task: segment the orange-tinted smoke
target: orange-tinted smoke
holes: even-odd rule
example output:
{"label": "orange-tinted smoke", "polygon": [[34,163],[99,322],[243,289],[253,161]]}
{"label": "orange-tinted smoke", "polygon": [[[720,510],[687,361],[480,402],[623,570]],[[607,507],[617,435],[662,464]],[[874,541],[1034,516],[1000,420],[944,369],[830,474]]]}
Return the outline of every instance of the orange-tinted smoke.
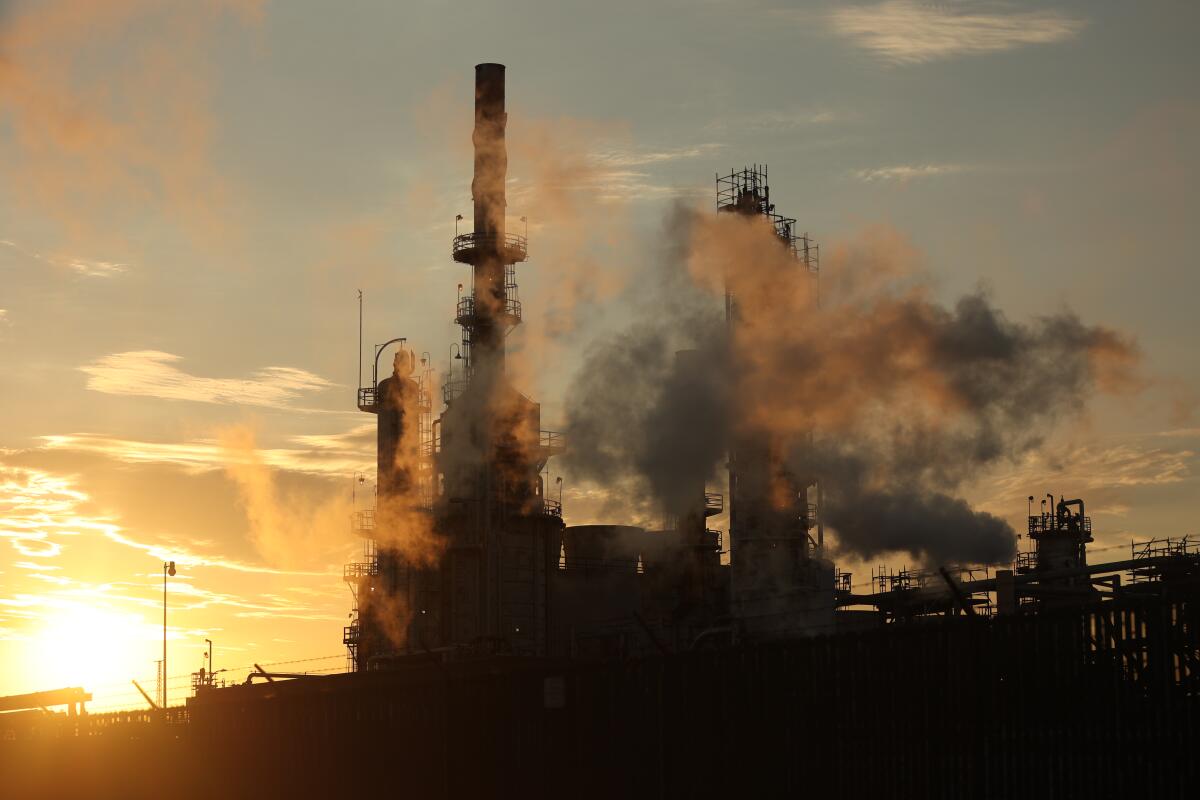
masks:
{"label": "orange-tinted smoke", "polygon": [[251,21],[261,13],[262,2],[156,2],[152,0],[47,0],[22,6],[0,17],[0,123],[7,123],[12,133],[11,157],[0,161],[0,175],[15,188],[14,196],[57,221],[68,237],[113,242],[113,214],[157,211],[161,206],[177,224],[199,237],[227,229],[221,211],[229,189],[209,159],[214,133],[209,47],[221,21],[232,11],[239,20]]}

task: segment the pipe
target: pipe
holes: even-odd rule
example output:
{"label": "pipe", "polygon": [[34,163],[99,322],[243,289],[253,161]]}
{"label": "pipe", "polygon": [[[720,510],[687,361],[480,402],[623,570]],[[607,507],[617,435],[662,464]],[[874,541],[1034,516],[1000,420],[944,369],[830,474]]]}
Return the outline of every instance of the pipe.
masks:
{"label": "pipe", "polygon": [[[378,368],[380,356],[385,349],[392,344],[397,343],[407,343],[406,337],[398,337],[390,340],[381,345],[377,346],[374,359],[372,373],[372,388],[378,387]],[[410,364],[414,361],[411,350],[410,352]],[[379,398],[376,398],[376,403],[379,404]]]}
{"label": "pipe", "polygon": [[1081,499],[1071,499],[1073,500],[1060,499],[1057,507],[1060,512],[1065,512],[1068,507],[1073,506],[1078,506],[1079,510],[1078,516],[1082,519],[1085,515],[1085,510],[1084,501]]}
{"label": "pipe", "polygon": [[937,569],[940,575],[949,587],[952,594],[956,602],[969,617],[975,617],[976,613],[967,596],[962,589],[952,578],[943,565]]}
{"label": "pipe", "polygon": [[256,677],[265,679],[268,683],[272,683],[277,679],[294,679],[319,677],[319,676],[307,673],[291,673],[267,672],[256,664],[256,671],[250,672],[247,676],[245,683],[250,685]]}
{"label": "pipe", "polygon": [[140,685],[136,680],[132,680],[133,684],[153,710],[159,710],[160,707],[152,700],[148,694]]}
{"label": "pipe", "polygon": [[[1166,555],[1085,566],[1039,573],[1027,573],[1014,576],[1014,583],[1018,585],[1051,581],[1065,578],[1085,576],[1106,573],[1115,573],[1180,563],[1184,558],[1200,564],[1200,558],[1192,556]],[[840,607],[859,605],[877,605],[880,600],[894,595],[891,591],[866,595],[846,595],[835,600],[835,606]],[[986,578],[980,580],[961,583],[960,588],[966,595],[994,591],[996,587],[996,578]]]}

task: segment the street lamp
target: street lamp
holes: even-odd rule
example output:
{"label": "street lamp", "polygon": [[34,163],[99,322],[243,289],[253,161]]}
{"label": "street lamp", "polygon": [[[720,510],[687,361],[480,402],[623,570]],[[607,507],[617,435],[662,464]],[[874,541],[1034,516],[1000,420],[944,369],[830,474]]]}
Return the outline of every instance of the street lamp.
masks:
{"label": "street lamp", "polygon": [[163,562],[163,647],[162,670],[163,675],[162,698],[163,709],[167,709],[167,697],[168,691],[167,682],[167,577],[176,575],[175,561]]}
{"label": "street lamp", "polygon": [[208,682],[211,687],[213,681],[213,676],[214,672],[212,654],[213,645],[211,639],[204,639],[208,646],[207,658],[208,664],[208,673],[209,675]]}

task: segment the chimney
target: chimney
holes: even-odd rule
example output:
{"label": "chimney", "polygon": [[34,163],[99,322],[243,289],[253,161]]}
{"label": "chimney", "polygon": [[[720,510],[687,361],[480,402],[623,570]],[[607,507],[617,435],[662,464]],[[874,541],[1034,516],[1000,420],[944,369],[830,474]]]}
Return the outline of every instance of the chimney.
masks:
{"label": "chimney", "polygon": [[472,194],[474,205],[474,231],[478,236],[499,237],[501,243],[504,232],[505,198],[505,184],[507,169],[505,130],[507,118],[505,110],[505,65],[485,63],[476,65],[474,147],[474,173],[472,185]]}
{"label": "chimney", "polygon": [[487,374],[503,365],[504,331],[498,318],[504,314],[506,297],[504,248],[505,230],[507,156],[505,138],[505,66],[498,64],[478,64],[476,68],[474,147],[474,170],[472,189],[476,254],[473,266],[475,328],[472,346],[473,367]]}

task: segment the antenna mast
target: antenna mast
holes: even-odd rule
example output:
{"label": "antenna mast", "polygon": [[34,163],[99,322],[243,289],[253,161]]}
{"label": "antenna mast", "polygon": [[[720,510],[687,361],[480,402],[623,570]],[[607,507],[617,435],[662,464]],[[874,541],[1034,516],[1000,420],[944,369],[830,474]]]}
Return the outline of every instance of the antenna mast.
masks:
{"label": "antenna mast", "polygon": [[363,293],[360,288],[358,291],[358,309],[359,313],[358,318],[358,381],[356,385],[356,394],[362,386],[362,361],[363,321]]}

